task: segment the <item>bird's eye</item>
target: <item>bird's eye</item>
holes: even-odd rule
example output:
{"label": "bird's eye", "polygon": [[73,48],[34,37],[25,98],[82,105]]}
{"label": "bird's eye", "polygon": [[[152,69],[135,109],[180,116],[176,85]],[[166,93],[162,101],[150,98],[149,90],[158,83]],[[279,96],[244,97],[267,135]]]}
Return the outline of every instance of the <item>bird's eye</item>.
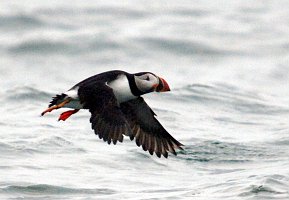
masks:
{"label": "bird's eye", "polygon": [[145,79],[145,80],[149,81],[150,79],[148,75]]}

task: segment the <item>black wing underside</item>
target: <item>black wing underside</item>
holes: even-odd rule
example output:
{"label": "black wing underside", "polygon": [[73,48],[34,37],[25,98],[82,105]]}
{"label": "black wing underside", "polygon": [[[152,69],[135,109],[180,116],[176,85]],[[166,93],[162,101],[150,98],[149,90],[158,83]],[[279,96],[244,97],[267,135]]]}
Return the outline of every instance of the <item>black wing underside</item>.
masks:
{"label": "black wing underside", "polygon": [[80,101],[84,104],[84,108],[88,108],[91,113],[91,117],[90,120],[92,128],[97,136],[98,135],[100,139],[102,139],[109,144],[112,142],[116,145],[117,141],[122,142],[123,140],[123,135],[132,135],[131,130],[117,103],[116,99],[111,88],[106,85],[101,83],[99,86],[93,85],[87,85],[79,88],[79,93]]}
{"label": "black wing underside", "polygon": [[163,157],[168,157],[168,151],[176,155],[176,149],[182,149],[181,146],[184,146],[170,135],[159,122],[155,117],[155,113],[151,109],[146,103],[142,97],[137,98],[121,104],[121,109],[124,114],[129,125],[132,130],[133,135],[130,136],[131,140],[135,138],[137,146],[142,146],[143,150],[146,151],[148,150],[151,155],[155,152],[158,157],[165,156]]}

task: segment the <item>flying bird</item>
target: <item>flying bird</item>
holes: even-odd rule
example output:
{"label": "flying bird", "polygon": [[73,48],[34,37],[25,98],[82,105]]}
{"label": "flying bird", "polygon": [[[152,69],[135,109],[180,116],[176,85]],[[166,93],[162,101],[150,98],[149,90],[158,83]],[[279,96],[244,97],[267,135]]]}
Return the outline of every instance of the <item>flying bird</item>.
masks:
{"label": "flying bird", "polygon": [[109,144],[123,141],[123,136],[129,136],[131,140],[135,139],[137,146],[142,146],[144,151],[148,151],[152,156],[154,152],[160,158],[162,154],[166,159],[169,152],[176,155],[176,149],[181,149],[183,145],[168,133],[156,118],[156,115],[140,95],[152,92],[163,92],[170,91],[168,83],[162,78],[150,72],[141,72],[133,74],[118,70],[99,73],[80,82],[64,93],[54,96],[47,109],[41,113],[42,116],[48,112],[61,108],[70,108],[74,109],[62,113],[58,119],[64,121],[72,115],[76,113],[81,109],[88,109],[91,114],[90,122],[95,134]]}

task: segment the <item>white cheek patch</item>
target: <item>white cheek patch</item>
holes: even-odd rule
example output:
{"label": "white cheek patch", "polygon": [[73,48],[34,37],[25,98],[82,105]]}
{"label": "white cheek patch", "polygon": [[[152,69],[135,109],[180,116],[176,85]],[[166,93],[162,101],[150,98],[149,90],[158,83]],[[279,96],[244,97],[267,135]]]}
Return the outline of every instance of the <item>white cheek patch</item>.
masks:
{"label": "white cheek patch", "polygon": [[159,79],[154,76],[151,76],[151,79],[152,85],[159,84]]}
{"label": "white cheek patch", "polygon": [[136,82],[138,89],[144,92],[149,92],[147,91],[151,92],[151,89],[152,91],[154,85],[159,84],[159,80],[154,75],[150,74],[146,77],[149,77],[149,80],[137,78],[136,81]]}

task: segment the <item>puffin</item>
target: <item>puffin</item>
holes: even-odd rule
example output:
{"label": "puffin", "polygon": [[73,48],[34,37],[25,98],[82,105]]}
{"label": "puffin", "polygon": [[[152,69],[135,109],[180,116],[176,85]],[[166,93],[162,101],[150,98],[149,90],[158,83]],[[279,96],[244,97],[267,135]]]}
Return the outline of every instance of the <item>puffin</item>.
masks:
{"label": "puffin", "polygon": [[135,140],[137,146],[141,146],[144,151],[148,151],[151,155],[155,154],[159,158],[162,156],[167,158],[169,152],[177,156],[176,150],[183,150],[183,145],[167,132],[166,130],[156,118],[156,114],[154,112],[143,99],[142,95],[153,92],[166,92],[171,90],[168,83],[162,78],[150,72],[141,72],[132,74],[119,70],[113,70],[94,75],[78,83],[66,92],[54,96],[47,109],[40,114],[42,116],[51,111],[62,108],[72,108],[72,110],[65,111],[59,117],[58,121],[64,121],[81,109],[88,109],[91,114],[90,120],[91,126],[97,136],[101,139],[109,144],[123,141],[124,136],[128,136],[131,140]]}

